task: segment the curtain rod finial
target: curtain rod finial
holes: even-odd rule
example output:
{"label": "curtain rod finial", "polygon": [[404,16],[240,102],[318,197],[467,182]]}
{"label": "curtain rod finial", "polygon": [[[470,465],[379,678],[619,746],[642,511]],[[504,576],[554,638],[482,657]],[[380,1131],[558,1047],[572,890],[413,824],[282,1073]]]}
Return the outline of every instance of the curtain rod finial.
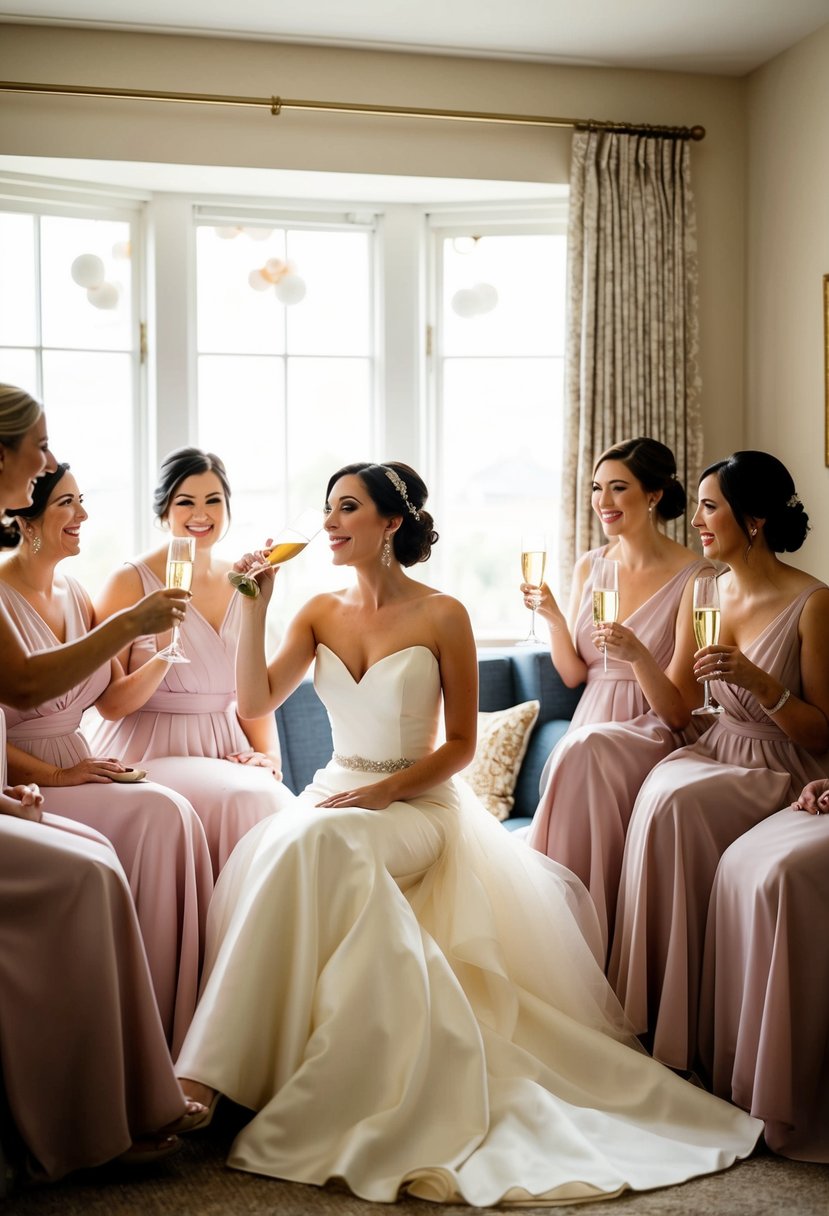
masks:
{"label": "curtain rod finial", "polygon": [[704,139],[706,135],[706,128],[700,125],[696,125],[691,128],[690,135],[691,139],[695,141],[700,141]]}

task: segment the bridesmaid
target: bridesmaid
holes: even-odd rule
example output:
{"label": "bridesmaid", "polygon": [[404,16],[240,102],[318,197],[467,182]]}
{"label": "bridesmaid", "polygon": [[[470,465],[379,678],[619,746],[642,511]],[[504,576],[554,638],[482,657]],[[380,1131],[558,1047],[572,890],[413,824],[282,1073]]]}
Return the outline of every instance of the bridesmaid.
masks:
{"label": "bridesmaid", "polygon": [[[126,872],[136,906],[164,1030],[174,1052],[179,1049],[196,1005],[206,913],[213,886],[212,866],[202,825],[190,803],[176,791],[154,783],[112,784],[129,773],[119,760],[94,756],[81,729],[82,713],[93,704],[121,713],[144,700],[145,670],[125,678],[117,660],[112,660],[68,692],[24,712],[6,706],[9,769],[14,783],[34,782],[49,789],[49,810],[94,828],[110,840]],[[80,528],[88,517],[75,478],[64,463],[36,481],[30,506],[7,512],[19,524],[21,544],[0,563],[0,600],[16,630],[20,645],[33,652],[81,638],[89,631],[93,614],[89,597],[75,580],[55,573],[58,563],[80,551]]]}
{"label": "bridesmaid", "polygon": [[[701,700],[691,667],[694,650],[691,603],[694,576],[708,565],[662,533],[659,524],[682,515],[687,496],[676,476],[676,460],[668,447],[651,438],[636,438],[608,448],[595,463],[591,502],[609,541],[605,547],[586,553],[576,565],[570,610],[571,630],[548,587],[543,587],[540,612],[550,626],[552,662],[569,688],[587,682],[568,732],[553,752],[542,776],[542,797],[527,837],[531,845],[576,873],[589,890],[599,915],[605,951],[612,931],[626,829],[639,786],[656,763],[685,742],[682,732],[691,723],[690,709]],[[592,618],[592,584],[597,556],[619,561],[620,625],[595,627]],[[604,673],[602,650],[607,647],[608,671]],[[529,602],[530,587],[522,587]]]}
{"label": "bridesmaid", "polygon": [[829,640],[825,625],[829,611],[829,589],[809,575],[781,561],[776,554],[801,548],[809,522],[787,469],[775,457],[759,451],[742,451],[714,464],[703,472],[694,526],[700,531],[705,552],[728,567],[718,578],[722,611],[720,643],[698,650],[693,668],[699,680],[717,680],[715,696],[725,710],[695,744],[681,749],[656,766],[643,785],[633,811],[625,851],[609,975],[636,1033],[647,1034],[655,1056],[677,1070],[695,1065],[703,942],[711,888],[721,855],[737,838],[795,797],[804,784],[825,774],[829,732]]}
{"label": "bridesmaid", "polygon": [[[216,456],[191,447],[174,450],[164,459],[154,497],[154,513],[173,536],[194,536],[196,543],[192,598],[180,635],[189,663],[167,665],[153,660],[164,639],[139,638],[120,656],[125,669],[133,674],[148,666],[144,705],[124,715],[101,708],[105,720],[92,736],[98,753],[117,755],[127,763],[147,765],[154,779],[177,789],[190,800],[203,821],[216,876],[240,838],[258,822],[294,800],[281,781],[281,760],[274,716],[243,720],[236,710],[235,657],[242,604],[226,578],[231,564],[216,557],[213,549],[230,523],[230,488],[223,462]],[[111,576],[96,604],[97,618],[104,620],[165,583],[167,545],[129,562]]]}
{"label": "bridesmaid", "polygon": [[704,1070],[715,1091],[765,1121],[765,1141],[773,1151],[798,1160],[829,1162],[829,938],[824,930],[829,916],[829,778],[809,783],[791,807],[770,816],[733,843],[724,854],[716,874],[708,916],[700,1016],[700,1051]]}
{"label": "bridesmaid", "polygon": [[[178,1146],[175,1136],[155,1129],[199,1119],[199,1108],[186,1102],[174,1075],[158,1014],[130,893],[120,865],[108,842],[93,830],[42,813],[39,792],[18,788],[4,789],[0,802],[0,1066],[8,1109],[28,1152],[31,1170],[50,1179],[127,1154],[135,1161],[172,1152]],[[167,628],[181,597],[165,593],[78,642],[32,657],[21,648],[14,630],[0,606],[0,699],[20,707],[60,693],[73,682],[90,674],[129,636],[145,629]],[[34,480],[53,464],[42,407],[21,389],[0,383],[0,506],[29,503]],[[0,711],[0,789],[5,788],[5,721]],[[0,527],[0,548],[6,543],[7,529]]]}

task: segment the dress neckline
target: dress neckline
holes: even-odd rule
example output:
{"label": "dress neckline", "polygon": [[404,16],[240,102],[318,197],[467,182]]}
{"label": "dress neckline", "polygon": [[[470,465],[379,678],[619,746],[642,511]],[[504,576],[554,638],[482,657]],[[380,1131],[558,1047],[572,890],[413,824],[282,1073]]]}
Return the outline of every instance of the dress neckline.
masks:
{"label": "dress neckline", "polygon": [[355,685],[359,686],[370,672],[388,660],[415,650],[425,650],[437,664],[436,657],[429,647],[421,644],[412,645],[389,653],[370,664],[359,678],[355,677],[342,658],[330,647],[320,641],[317,645],[317,650],[324,649],[334,656]]}
{"label": "dress neckline", "polygon": [[[663,595],[668,587],[672,585],[682,574],[689,578],[692,568],[708,564],[704,558],[697,558],[679,569],[671,576],[644,601],[624,618],[620,623],[625,625],[658,597]],[[598,552],[598,556],[603,556],[610,545],[606,545]],[[585,585],[585,594],[588,590],[587,585]],[[592,576],[592,565],[591,567],[591,578]]]}
{"label": "dress neckline", "polygon": [[[234,604],[236,593],[234,592],[230,597],[218,631],[190,599],[187,611],[195,613],[218,638],[222,638],[229,617]],[[149,565],[143,561],[137,561],[131,564],[146,569],[152,579],[157,583],[159,588],[165,588],[165,583],[161,581]]]}

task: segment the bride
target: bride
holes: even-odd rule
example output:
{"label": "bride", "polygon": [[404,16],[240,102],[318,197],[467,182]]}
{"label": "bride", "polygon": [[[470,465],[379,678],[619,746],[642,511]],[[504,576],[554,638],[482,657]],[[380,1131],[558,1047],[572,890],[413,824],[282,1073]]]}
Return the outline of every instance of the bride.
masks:
{"label": "bride", "polygon": [[277,656],[266,666],[263,631],[274,575],[261,576],[261,597],[246,602],[236,665],[240,713],[258,718],[285,701],[315,659],[315,684],[332,721],[335,755],[293,806],[256,826],[238,845],[220,877],[210,911],[203,993],[176,1067],[188,1095],[212,1102],[222,1093],[256,1113],[231,1146],[230,1166],[319,1186],[336,1177],[367,1201],[393,1201],[402,1189],[423,1199],[486,1206],[501,1203],[564,1203],[666,1185],[726,1167],[751,1152],[763,1125],[675,1076],[639,1050],[598,964],[599,926],[587,892],[570,872],[510,837],[466,789],[451,780],[474,755],[477,703],[477,652],[462,604],[406,576],[403,568],[427,559],[436,539],[422,480],[407,465],[358,463],[335,472],[327,488],[326,525],[334,565],[354,567],[357,582],[346,590],[313,598],[290,624]]}

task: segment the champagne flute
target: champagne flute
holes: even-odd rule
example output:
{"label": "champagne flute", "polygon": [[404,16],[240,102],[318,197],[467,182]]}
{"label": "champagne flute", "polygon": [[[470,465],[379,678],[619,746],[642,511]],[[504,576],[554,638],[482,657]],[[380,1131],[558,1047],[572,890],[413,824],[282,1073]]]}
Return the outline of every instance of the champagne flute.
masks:
{"label": "champagne flute", "polygon": [[[191,589],[195,551],[195,537],[172,537],[169,544],[166,571],[166,587],[187,591]],[[177,620],[173,627],[171,641],[165,649],[158,652],[158,656],[170,663],[190,663],[180,643],[179,632],[180,626]]]}
{"label": "champagne flute", "polygon": [[260,593],[260,586],[255,576],[272,567],[283,564],[298,555],[321,529],[324,519],[323,513],[319,510],[310,508],[305,510],[279,533],[268,553],[265,562],[251,568],[245,573],[231,570],[228,574],[228,579],[237,591],[250,598],[257,598]]}
{"label": "champagne flute", "polygon": [[[618,581],[619,561],[601,557],[596,559],[593,572],[592,599],[593,625],[611,624],[617,622],[619,610],[619,598]],[[607,648],[605,643],[603,647],[603,670],[607,673]]]}
{"label": "champagne flute", "polygon": [[[717,579],[715,575],[700,575],[695,579],[693,599],[693,621],[695,638],[699,649],[718,644],[720,628],[720,606]],[[704,684],[704,701],[702,706],[691,711],[693,715],[718,714],[723,712],[722,707],[710,700],[710,684],[707,679]]]}
{"label": "champagne flute", "polygon": [[541,589],[544,579],[547,551],[547,537],[540,533],[530,533],[522,535],[521,550],[521,560],[523,581],[535,589],[531,596],[531,627],[527,638],[518,645],[538,645],[542,644],[535,631],[536,613],[541,601]]}

